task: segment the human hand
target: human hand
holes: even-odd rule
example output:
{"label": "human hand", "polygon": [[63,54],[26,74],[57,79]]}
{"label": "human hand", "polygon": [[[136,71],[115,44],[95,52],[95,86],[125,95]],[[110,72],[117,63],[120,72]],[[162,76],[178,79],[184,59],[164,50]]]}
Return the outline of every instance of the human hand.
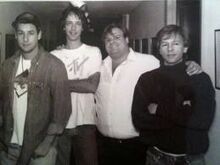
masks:
{"label": "human hand", "polygon": [[50,148],[52,145],[54,141],[55,137],[54,135],[49,135],[45,137],[45,138],[39,145],[34,152],[33,158],[35,159],[36,158],[43,157],[43,156],[47,155],[48,151],[49,153]]}
{"label": "human hand", "polygon": [[159,104],[153,103],[152,103],[148,105],[148,110],[150,114],[156,114],[157,109],[158,105]]}
{"label": "human hand", "polygon": [[186,105],[191,106],[191,101],[189,100],[184,100],[182,104],[184,107]]}
{"label": "human hand", "polygon": [[186,63],[187,67],[186,71],[189,76],[202,73],[203,72],[201,66],[195,62],[193,61],[187,61]]}
{"label": "human hand", "polygon": [[100,72],[95,72],[95,73],[89,76],[88,79],[91,81],[96,80],[98,77],[98,80],[100,76]]}

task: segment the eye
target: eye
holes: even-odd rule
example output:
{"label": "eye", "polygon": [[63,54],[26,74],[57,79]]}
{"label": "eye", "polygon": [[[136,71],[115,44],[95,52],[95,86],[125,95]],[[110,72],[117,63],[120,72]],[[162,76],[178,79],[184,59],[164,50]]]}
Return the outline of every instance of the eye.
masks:
{"label": "eye", "polygon": [[167,43],[161,43],[160,47],[161,46],[162,47],[166,47],[167,45]]}
{"label": "eye", "polygon": [[22,31],[18,31],[17,34],[18,35],[22,35],[24,33]]}
{"label": "eye", "polygon": [[106,44],[107,43],[110,43],[113,39],[105,39]]}
{"label": "eye", "polygon": [[29,34],[34,35],[36,33],[34,31],[30,31]]}
{"label": "eye", "polygon": [[65,23],[66,27],[67,26],[71,25],[71,22],[67,21]]}
{"label": "eye", "polygon": [[120,39],[122,37],[118,36],[115,36],[115,39]]}
{"label": "eye", "polygon": [[77,24],[75,25],[81,26],[82,26],[82,25],[81,21],[79,21],[75,23]]}
{"label": "eye", "polygon": [[180,43],[179,42],[175,42],[174,45],[179,45]]}

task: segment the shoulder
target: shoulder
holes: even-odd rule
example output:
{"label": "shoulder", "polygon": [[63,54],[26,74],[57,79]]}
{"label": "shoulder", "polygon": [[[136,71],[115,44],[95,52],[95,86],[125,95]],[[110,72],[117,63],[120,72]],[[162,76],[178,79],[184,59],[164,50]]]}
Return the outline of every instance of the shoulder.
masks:
{"label": "shoulder", "polygon": [[153,90],[155,86],[157,87],[158,82],[156,77],[157,75],[158,69],[154,69],[156,70],[149,71],[142,74],[140,76],[136,85],[136,86],[140,88],[144,91],[148,89],[148,90],[151,89]]}
{"label": "shoulder", "polygon": [[204,72],[202,73],[201,73],[197,75],[190,76],[191,78],[191,83],[193,88],[195,92],[195,93],[199,94],[196,96],[201,97],[205,97],[203,98],[207,97],[210,99],[214,99],[215,95],[215,89],[211,80],[208,74]]}
{"label": "shoulder", "polygon": [[142,61],[144,63],[151,64],[155,64],[159,66],[159,62],[160,63],[158,59],[154,56],[150,54],[145,54],[137,52],[134,52],[135,55],[137,60],[140,61]]}
{"label": "shoulder", "polygon": [[95,46],[91,46],[86,44],[83,45],[83,50],[86,55],[87,56],[92,57],[96,59],[97,59],[97,58],[101,60],[102,58],[101,52],[99,48]]}
{"label": "shoulder", "polygon": [[136,65],[141,66],[138,68],[142,68],[144,72],[152,70],[158,68],[160,65],[160,63],[158,59],[152,55],[139,53],[135,52],[133,53],[135,53],[135,57]]}
{"label": "shoulder", "polygon": [[95,53],[94,52],[101,54],[99,53],[101,52],[100,49],[98,47],[85,44],[83,46],[84,50],[91,52]]}
{"label": "shoulder", "polygon": [[110,56],[108,56],[104,58],[102,63],[105,64],[110,63],[112,61]]}
{"label": "shoulder", "polygon": [[43,60],[47,63],[52,66],[57,66],[55,67],[60,66],[64,66],[63,62],[56,56],[55,57],[52,53],[46,52],[45,51],[43,56],[41,57],[45,58]]}
{"label": "shoulder", "polygon": [[160,74],[160,69],[159,68],[149,71],[143,73],[140,77],[141,79],[148,80],[155,78],[156,76]]}
{"label": "shoulder", "polygon": [[4,61],[1,65],[2,68],[7,68],[13,65],[10,64],[15,64],[13,63],[19,60],[19,55],[15,54],[14,55]]}
{"label": "shoulder", "polygon": [[190,76],[192,81],[198,86],[208,86],[212,87],[213,85],[211,79],[207,73],[203,72],[202,73],[195,75]]}
{"label": "shoulder", "polygon": [[136,55],[138,59],[147,61],[159,63],[159,60],[154,56],[150,54],[146,54],[135,52]]}
{"label": "shoulder", "polygon": [[57,57],[61,56],[64,52],[64,49],[56,49],[52,51],[49,53]]}
{"label": "shoulder", "polygon": [[83,44],[84,48],[84,49],[95,50],[99,50],[99,48],[98,47],[85,44]]}

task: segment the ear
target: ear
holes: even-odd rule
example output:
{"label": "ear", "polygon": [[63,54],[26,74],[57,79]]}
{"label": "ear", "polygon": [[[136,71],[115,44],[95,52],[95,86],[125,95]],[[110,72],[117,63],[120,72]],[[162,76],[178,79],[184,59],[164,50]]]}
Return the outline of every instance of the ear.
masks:
{"label": "ear", "polygon": [[127,36],[125,39],[127,44],[129,44],[129,40]]}
{"label": "ear", "polygon": [[186,53],[187,53],[188,49],[188,47],[184,47],[184,48],[183,52]]}
{"label": "ear", "polygon": [[42,33],[41,29],[38,33],[38,39],[39,41],[42,37]]}
{"label": "ear", "polygon": [[16,41],[18,37],[17,36],[17,32],[14,28],[14,34]]}

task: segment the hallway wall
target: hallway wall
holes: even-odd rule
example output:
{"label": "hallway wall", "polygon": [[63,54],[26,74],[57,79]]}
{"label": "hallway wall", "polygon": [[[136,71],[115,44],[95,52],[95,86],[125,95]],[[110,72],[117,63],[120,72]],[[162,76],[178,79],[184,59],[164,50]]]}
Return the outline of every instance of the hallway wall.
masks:
{"label": "hallway wall", "polygon": [[[202,43],[201,47],[202,47],[201,53],[202,51],[201,60],[201,64],[204,71],[208,73],[212,79],[213,82],[215,82],[215,61],[214,30],[216,29],[220,29],[220,1],[218,0],[202,0]],[[218,165],[220,161],[220,155],[219,157],[220,149],[220,90],[216,90],[216,110],[215,119],[210,131],[210,145],[209,150],[206,156],[207,164],[208,165]]]}

